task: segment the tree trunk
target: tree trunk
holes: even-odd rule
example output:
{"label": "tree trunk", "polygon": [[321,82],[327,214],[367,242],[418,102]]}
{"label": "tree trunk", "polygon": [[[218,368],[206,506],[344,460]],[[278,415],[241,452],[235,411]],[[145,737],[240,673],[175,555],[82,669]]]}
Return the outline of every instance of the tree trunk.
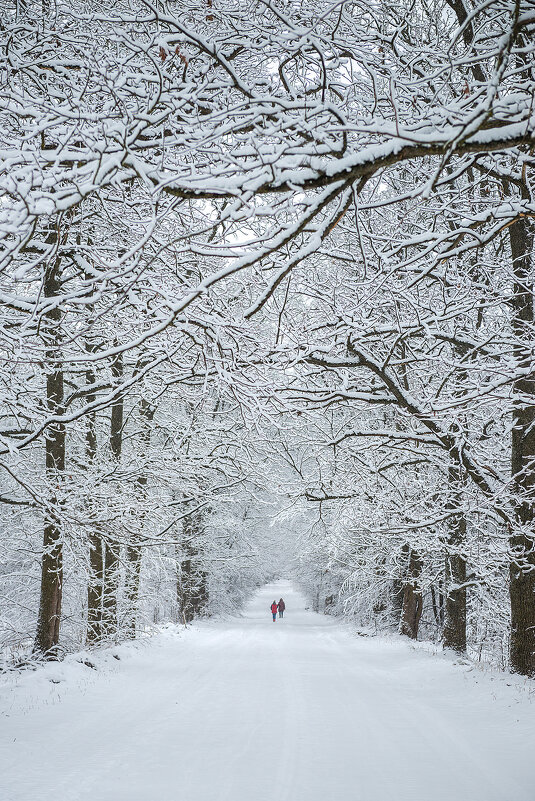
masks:
{"label": "tree trunk", "polygon": [[[86,641],[89,646],[98,643],[102,638],[103,582],[104,578],[103,549],[102,538],[97,530],[93,530],[89,537],[89,575],[87,593],[87,604],[88,608]],[[96,413],[92,412],[87,418],[86,441],[86,464],[88,470],[94,465],[97,453]],[[93,370],[89,369],[86,373],[86,382],[89,386],[95,383],[95,375]],[[91,521],[94,517],[93,505],[90,499],[88,506],[88,515]],[[95,399],[95,395],[89,394],[86,401],[91,404]],[[87,348],[92,352],[94,348]]]}
{"label": "tree trunk", "polygon": [[187,601],[186,594],[186,560],[183,559],[183,555],[180,548],[176,546],[176,563],[177,567],[176,582],[176,591],[178,614],[178,618],[179,622],[185,625],[191,621],[190,612]]}
{"label": "tree trunk", "polygon": [[[60,502],[55,492],[61,488],[65,467],[65,445],[66,435],[64,423],[54,423],[47,428],[45,436],[45,454],[46,474],[51,490],[51,496],[45,513],[40,599],[34,652],[51,657],[55,655],[59,641],[61,614],[63,571],[62,540],[62,530],[60,516]],[[46,398],[48,411],[52,415],[61,415],[64,410],[64,387],[63,366],[60,359],[62,310],[55,303],[50,310],[44,313],[43,336],[46,348],[46,356],[49,367],[46,384]],[[46,268],[43,289],[44,298],[57,298],[61,289],[59,278],[59,259]],[[53,242],[57,241],[57,231],[52,234]]]}
{"label": "tree trunk", "polygon": [[[515,403],[513,417],[511,468],[516,500],[516,524],[510,534],[511,561],[510,566],[511,631],[510,658],[512,671],[529,676],[535,676],[535,562],[533,528],[534,513],[533,500],[535,489],[535,409],[533,401],[535,397],[535,375],[531,372],[525,376],[516,380],[514,384]],[[513,318],[512,323],[516,341],[515,357],[518,367],[530,369],[534,319],[533,300],[533,283],[531,272],[534,239],[532,225],[527,219],[518,219],[509,229],[514,278]]]}
{"label": "tree trunk", "polygon": [[466,562],[463,556],[456,554],[446,554],[446,575],[448,586],[445,602],[443,640],[444,646],[452,649],[460,653],[465,653],[467,644],[466,627],[466,619],[467,599],[465,583],[466,579]]}
{"label": "tree trunk", "polygon": [[443,631],[444,623],[444,595],[442,589],[442,583],[440,579],[437,585],[432,584],[430,588],[433,610],[433,612],[437,626]]}
{"label": "tree trunk", "polygon": [[400,633],[413,639],[417,639],[418,629],[422,611],[422,595],[418,588],[418,580],[422,570],[423,564],[418,554],[412,549],[409,556],[408,578],[404,588],[403,601],[400,629]]}
{"label": "tree trunk", "polygon": [[[140,580],[142,559],[142,549],[139,543],[133,539],[126,549],[126,583],[125,592],[127,607],[127,611],[125,627],[127,637],[134,638],[136,634],[136,625],[139,597]],[[141,425],[140,444],[139,457],[141,462],[146,461],[147,453],[150,444],[151,426],[156,409],[143,397],[139,403]],[[146,498],[147,475],[143,471],[137,479],[137,487],[142,500]],[[143,512],[141,518],[138,522],[139,531],[142,532],[145,513]]]}
{"label": "tree trunk", "polygon": [[126,575],[125,598],[127,606],[125,625],[125,636],[133,639],[136,635],[136,627],[139,597],[140,580],[142,559],[142,549],[137,545],[133,545],[129,544],[126,549]]}
{"label": "tree trunk", "polygon": [[399,569],[399,575],[392,581],[391,597],[393,616],[395,623],[399,629],[401,625],[401,619],[403,608],[403,603],[405,583],[405,566],[407,565],[409,557],[409,545],[405,543],[401,549],[401,562],[404,567]]}
{"label": "tree trunk", "polygon": [[86,640],[88,645],[92,645],[101,641],[103,634],[102,628],[103,610],[104,559],[103,544],[102,539],[97,532],[90,534],[89,543],[89,568],[90,572],[88,584],[88,608],[87,631]]}
{"label": "tree trunk", "polygon": [[[419,624],[422,612],[422,597],[417,584],[423,565],[419,556],[407,543],[402,546],[402,552],[407,568],[402,577],[402,583],[394,587],[398,598],[394,597],[394,602],[401,603],[401,611],[399,627],[400,633],[413,639],[417,638]],[[405,366],[406,352],[405,342],[401,341],[400,350],[402,361],[401,379],[406,392],[411,392],[409,377]]]}
{"label": "tree trunk", "polygon": [[207,575],[200,563],[200,542],[203,531],[203,514],[199,510],[185,518],[183,530],[184,538],[180,563],[177,578],[177,596],[179,611],[179,618],[183,623],[188,623],[203,613],[208,599],[207,584]]}
{"label": "tree trunk", "polygon": [[[113,637],[117,634],[118,623],[117,598],[119,582],[120,554],[120,546],[112,540],[108,539],[104,542],[103,575],[102,624],[102,637],[107,638]],[[112,458],[118,466],[121,457],[123,434],[124,406],[124,400],[121,394],[112,405],[110,424],[110,449]],[[112,378],[114,383],[119,383],[123,373],[123,366],[122,355],[119,354],[114,360],[111,367]]]}
{"label": "tree trunk", "polygon": [[465,543],[467,523],[463,513],[458,511],[461,507],[461,498],[459,490],[459,483],[461,479],[461,471],[457,465],[451,465],[449,472],[449,505],[452,511],[457,510],[449,519],[449,530],[445,560],[446,589],[445,614],[443,637],[444,646],[452,649],[460,653],[466,652],[466,613],[467,603],[466,580],[466,561],[460,550]]}

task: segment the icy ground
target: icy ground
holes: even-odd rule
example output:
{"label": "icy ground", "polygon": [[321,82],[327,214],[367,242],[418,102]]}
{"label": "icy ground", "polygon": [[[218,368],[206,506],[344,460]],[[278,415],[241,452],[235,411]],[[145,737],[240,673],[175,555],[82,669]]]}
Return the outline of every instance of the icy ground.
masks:
{"label": "icy ground", "polygon": [[[415,649],[400,638],[359,638],[334,620],[309,612],[302,597],[285,582],[263,587],[241,618],[200,624],[183,632],[174,627],[151,639],[90,656],[98,671],[71,658],[66,662],[2,679],[0,706],[0,801],[409,801],[535,801],[535,698],[528,682],[454,663],[452,658]],[[286,619],[272,623],[268,604],[282,595],[287,603]]]}

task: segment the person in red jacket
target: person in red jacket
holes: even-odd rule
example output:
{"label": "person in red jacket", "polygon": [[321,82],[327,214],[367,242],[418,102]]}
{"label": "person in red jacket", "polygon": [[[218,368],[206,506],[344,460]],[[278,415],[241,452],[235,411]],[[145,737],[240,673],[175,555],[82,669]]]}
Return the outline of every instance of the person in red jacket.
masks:
{"label": "person in red jacket", "polygon": [[279,601],[278,606],[279,618],[283,618],[283,616],[285,609],[285,603],[282,597]]}
{"label": "person in red jacket", "polygon": [[278,606],[277,602],[274,600],[270,607],[273,617],[273,622],[277,622],[276,621]]}

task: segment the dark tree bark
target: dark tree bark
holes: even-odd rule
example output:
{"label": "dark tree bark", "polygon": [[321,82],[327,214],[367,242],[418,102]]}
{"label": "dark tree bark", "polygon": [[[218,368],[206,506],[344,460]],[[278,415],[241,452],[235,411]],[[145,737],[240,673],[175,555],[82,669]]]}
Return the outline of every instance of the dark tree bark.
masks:
{"label": "dark tree bark", "polygon": [[437,626],[442,630],[444,625],[444,597],[442,583],[439,581],[437,586],[432,584],[430,588],[433,610],[433,612]]}
{"label": "dark tree bark", "polygon": [[125,624],[125,637],[133,639],[136,635],[137,612],[138,608],[142,557],[142,551],[140,546],[135,544],[129,544],[126,549],[126,575],[125,600],[127,606]]}
{"label": "dark tree bark", "polygon": [[[399,628],[401,624],[401,617],[403,609],[403,602],[405,582],[405,566],[400,572],[399,576],[392,581],[391,597],[393,616],[397,626]],[[401,549],[401,562],[404,566],[408,563],[409,553],[409,546],[405,543]]]}
{"label": "dark tree bark", "polygon": [[[89,575],[87,597],[88,610],[86,642],[90,645],[100,642],[102,635],[102,620],[103,604],[104,558],[102,537],[98,531],[92,530],[89,536]],[[88,470],[94,464],[97,452],[96,413],[92,412],[86,418],[86,461]],[[89,387],[95,383],[95,375],[92,369],[86,371],[86,382]],[[94,517],[92,504],[90,500],[88,508],[88,513],[90,520]],[[95,399],[95,395],[89,394],[86,401],[91,404]]]}
{"label": "dark tree bark", "polygon": [[103,545],[103,541],[97,532],[91,532],[89,540],[89,565],[90,573],[88,585],[88,609],[87,632],[86,640],[88,645],[92,645],[101,641],[103,634],[102,628],[103,610],[104,559]]}
{"label": "dark tree bark", "polygon": [[202,569],[201,559],[202,555],[200,545],[203,532],[203,515],[202,511],[197,511],[185,518],[183,529],[183,544],[177,576],[177,595],[179,620],[184,623],[188,623],[203,614],[208,599],[207,584],[207,573]]}
{"label": "dark tree bark", "polygon": [[[142,559],[142,548],[139,543],[132,541],[126,548],[126,584],[125,591],[127,610],[125,628],[127,637],[134,638],[136,634],[136,624],[139,594]],[[151,426],[155,413],[155,409],[146,399],[142,398],[139,405],[141,426],[139,459],[144,462],[150,444]],[[143,498],[146,496],[147,476],[143,471],[137,478],[137,491]],[[143,518],[139,522],[140,532],[143,526]]]}
{"label": "dark tree bark", "polygon": [[451,465],[449,472],[449,505],[452,511],[456,510],[449,519],[449,530],[445,560],[446,590],[443,638],[444,645],[460,653],[466,652],[466,615],[467,603],[466,580],[466,561],[461,551],[466,538],[466,519],[461,510],[461,499],[459,489],[461,478],[461,471],[459,465]]}
{"label": "dark tree bark", "polygon": [[[462,30],[462,34],[464,42],[467,46],[471,46],[474,39],[474,29],[463,0],[445,0],[455,13]],[[480,65],[475,61],[470,67],[473,77],[478,81],[484,84],[486,83],[486,77]]]}
{"label": "dark tree bark", "polygon": [[515,381],[514,388],[515,404],[513,414],[511,468],[516,498],[516,525],[512,528],[510,538],[511,557],[510,572],[511,627],[510,661],[512,671],[529,676],[535,676],[535,562],[533,528],[534,518],[533,504],[535,488],[535,374],[531,372],[534,315],[532,265],[534,237],[532,224],[526,219],[518,219],[509,229],[514,274],[513,329],[517,343],[515,355],[518,367],[531,371]]}
{"label": "dark tree bark", "polygon": [[[66,433],[64,423],[54,423],[47,428],[45,436],[45,454],[46,474],[51,490],[51,496],[45,513],[40,599],[34,652],[50,657],[55,656],[59,640],[61,613],[63,572],[62,535],[59,502],[56,491],[61,488],[65,466],[65,445]],[[64,379],[61,358],[61,331],[62,311],[59,304],[51,304],[50,309],[45,312],[42,327],[42,334],[46,349],[46,356],[49,367],[46,382],[46,395],[47,409],[51,415],[61,415],[64,410]],[[44,298],[57,298],[61,290],[59,259],[55,259],[53,264],[46,266],[43,285]],[[48,239],[52,244],[57,241],[57,230]]]}
{"label": "dark tree bark", "polygon": [[466,619],[467,601],[465,584],[466,580],[466,560],[460,555],[446,554],[446,574],[449,587],[445,598],[443,642],[445,647],[451,648],[460,653],[466,652],[467,639],[466,634]]}
{"label": "dark tree bark", "polygon": [[[466,580],[467,568],[463,550],[466,542],[467,520],[463,511],[463,498],[462,493],[464,472],[457,453],[450,451],[450,464],[448,472],[448,500],[447,507],[451,513],[448,522],[444,568],[445,576],[444,626],[442,637],[444,646],[460,653],[465,653],[467,645],[467,595]],[[457,374],[456,381],[457,385],[455,394],[461,398],[465,395],[468,376],[467,370],[459,370]],[[466,363],[470,358],[468,347],[457,343],[453,346],[455,354]],[[457,422],[451,429],[451,433],[455,436],[463,435]],[[477,282],[482,280],[478,273],[477,264],[473,264]],[[477,328],[482,325],[482,317],[478,311]]]}
{"label": "dark tree bark", "polygon": [[[120,554],[120,548],[116,542],[109,538],[104,542],[102,617],[102,637],[109,638],[116,635],[118,626],[117,598],[119,582]],[[110,450],[113,461],[118,465],[121,458],[123,435],[124,409],[124,400],[121,394],[112,405],[110,424]],[[118,355],[114,360],[111,367],[112,379],[114,384],[119,384],[123,374],[123,366],[122,355]]]}
{"label": "dark tree bark", "polygon": [[400,633],[413,639],[417,639],[419,624],[421,618],[423,602],[421,593],[418,587],[418,582],[423,566],[422,560],[414,550],[410,550],[408,566],[408,576],[404,587],[402,613],[400,627]]}

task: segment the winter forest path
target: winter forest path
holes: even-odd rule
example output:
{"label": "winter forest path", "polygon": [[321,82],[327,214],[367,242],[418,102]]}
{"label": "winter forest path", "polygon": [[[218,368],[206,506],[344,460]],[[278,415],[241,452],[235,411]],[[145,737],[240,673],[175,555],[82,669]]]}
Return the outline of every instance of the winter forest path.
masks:
{"label": "winter forest path", "polygon": [[[49,667],[2,689],[0,744],[0,800],[8,801],[328,801],[534,801],[535,700],[524,685],[504,676],[483,673],[413,648],[399,638],[358,638],[337,622],[309,611],[302,597],[285,581],[262,588],[239,619],[204,623],[177,637],[173,630],[140,647],[126,646],[120,662],[109,657],[115,669],[97,673],[79,664],[79,674],[90,678],[73,680],[65,666]],[[268,605],[282,595],[288,605],[285,619],[272,623]]]}

